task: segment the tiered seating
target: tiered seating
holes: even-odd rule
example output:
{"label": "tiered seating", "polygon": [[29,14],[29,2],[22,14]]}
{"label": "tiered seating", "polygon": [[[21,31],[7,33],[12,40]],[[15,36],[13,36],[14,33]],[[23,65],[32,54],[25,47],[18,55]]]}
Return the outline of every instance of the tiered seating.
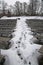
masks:
{"label": "tiered seating", "polygon": [[36,32],[41,33],[43,32],[43,20],[37,20],[39,19],[35,20],[37,19],[32,19],[25,21],[28,23],[28,27],[29,25],[34,32],[35,29]]}
{"label": "tiered seating", "polygon": [[2,19],[4,20],[0,20],[0,49],[9,49],[11,47],[11,43],[9,41],[11,38],[11,34],[13,30],[16,26],[16,24],[17,20],[15,19],[4,19],[6,20]]}
{"label": "tiered seating", "polygon": [[30,27],[32,32],[35,32],[33,34],[38,40],[42,42],[43,45],[43,20],[35,19],[27,19],[26,22],[29,27]]}
{"label": "tiered seating", "polygon": [[0,36],[4,36],[8,37],[10,33],[11,34],[12,33],[12,29],[14,29],[16,25],[16,21],[18,21],[16,19],[10,20],[11,19],[7,19],[3,20],[0,20]]}

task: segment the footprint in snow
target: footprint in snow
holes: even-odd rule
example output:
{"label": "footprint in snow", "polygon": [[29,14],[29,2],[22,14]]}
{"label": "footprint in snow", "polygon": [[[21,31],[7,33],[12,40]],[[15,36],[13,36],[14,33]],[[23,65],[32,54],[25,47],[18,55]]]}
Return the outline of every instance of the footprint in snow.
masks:
{"label": "footprint in snow", "polygon": [[17,54],[22,61],[23,59],[23,58],[22,54],[20,50],[17,50]]}
{"label": "footprint in snow", "polygon": [[22,45],[23,49],[27,48],[26,47],[26,46],[23,42]]}
{"label": "footprint in snow", "polygon": [[24,60],[24,64],[27,64],[27,62],[25,58]]}
{"label": "footprint in snow", "polygon": [[29,60],[29,65],[31,65],[31,62]]}
{"label": "footprint in snow", "polygon": [[20,40],[21,42],[22,38],[21,36],[19,40]]}

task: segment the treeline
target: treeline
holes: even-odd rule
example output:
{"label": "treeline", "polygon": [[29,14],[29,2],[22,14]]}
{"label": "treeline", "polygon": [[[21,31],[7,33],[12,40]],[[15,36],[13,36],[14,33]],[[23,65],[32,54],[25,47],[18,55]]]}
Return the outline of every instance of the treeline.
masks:
{"label": "treeline", "polygon": [[[23,15],[28,16],[32,16],[39,15],[43,15],[43,8],[41,4],[43,4],[39,2],[41,1],[37,0],[30,0],[30,3],[22,2],[24,3],[22,3],[18,1],[17,0],[13,6],[12,5],[8,6],[7,3],[5,7],[5,5],[3,5],[3,15],[12,16],[25,16]],[[8,7],[7,11],[6,8],[7,7]],[[41,9],[40,7],[41,5]]]}

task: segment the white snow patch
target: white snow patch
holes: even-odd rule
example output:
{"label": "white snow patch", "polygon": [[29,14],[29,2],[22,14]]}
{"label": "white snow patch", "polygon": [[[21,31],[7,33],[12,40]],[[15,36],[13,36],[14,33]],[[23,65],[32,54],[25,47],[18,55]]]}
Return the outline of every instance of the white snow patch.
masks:
{"label": "white snow patch", "polygon": [[[10,17],[4,16],[0,18],[1,19],[16,19],[21,18],[28,19],[36,19],[43,20],[43,17],[39,16],[26,16],[14,17]],[[21,20],[22,20],[23,19],[21,19]]]}

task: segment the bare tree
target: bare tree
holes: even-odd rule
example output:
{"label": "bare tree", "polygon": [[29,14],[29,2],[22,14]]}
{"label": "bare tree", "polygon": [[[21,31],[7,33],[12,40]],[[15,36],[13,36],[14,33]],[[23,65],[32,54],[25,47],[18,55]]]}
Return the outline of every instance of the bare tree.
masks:
{"label": "bare tree", "polygon": [[26,13],[27,3],[25,2],[21,3],[18,1],[16,1],[15,4],[16,11],[16,15],[25,15]]}
{"label": "bare tree", "polygon": [[20,3],[20,15],[24,14],[22,12],[22,3]]}
{"label": "bare tree", "polygon": [[37,0],[30,0],[30,5],[31,9],[30,7],[31,13],[31,15],[35,15],[36,13],[37,4]]}
{"label": "bare tree", "polygon": [[2,4],[3,10],[3,14],[5,14],[5,9],[7,5],[8,4],[3,1],[3,6]]}
{"label": "bare tree", "polygon": [[18,1],[15,2],[16,11],[16,15],[20,15],[20,2]]}
{"label": "bare tree", "polygon": [[32,11],[31,6],[30,4],[28,5],[27,14],[29,15],[33,14],[32,13],[31,9]]}
{"label": "bare tree", "polygon": [[23,12],[24,16],[26,13],[27,3],[25,2],[23,2]]}

